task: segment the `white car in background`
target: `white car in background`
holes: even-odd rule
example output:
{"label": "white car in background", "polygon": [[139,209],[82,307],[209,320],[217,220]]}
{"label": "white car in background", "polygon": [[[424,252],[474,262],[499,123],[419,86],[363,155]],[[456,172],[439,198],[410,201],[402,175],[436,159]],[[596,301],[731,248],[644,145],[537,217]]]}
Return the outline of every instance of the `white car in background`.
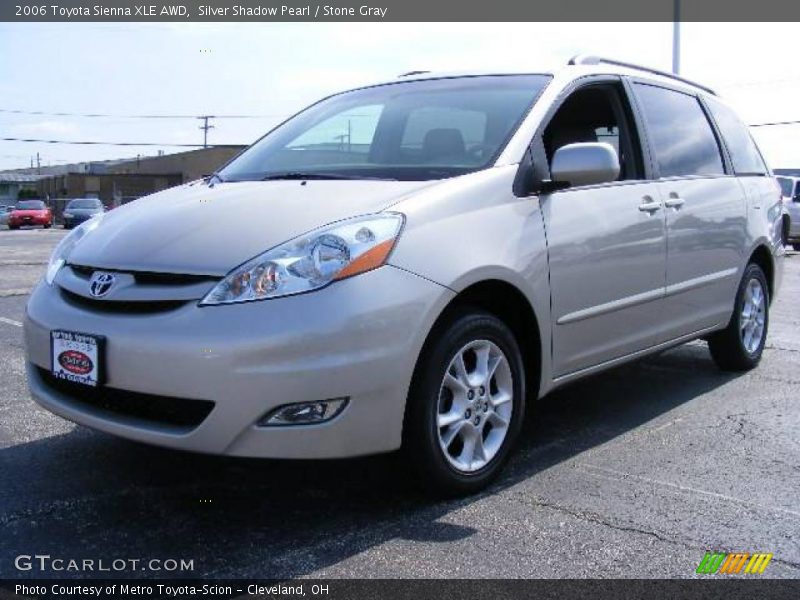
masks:
{"label": "white car in background", "polygon": [[13,206],[0,205],[0,225],[7,225],[8,223],[9,216],[13,210]]}
{"label": "white car in background", "polygon": [[786,244],[792,246],[794,250],[800,251],[800,177],[784,176],[780,176],[775,178],[777,179],[781,189],[781,193],[786,211],[784,215],[784,224],[783,233]]}

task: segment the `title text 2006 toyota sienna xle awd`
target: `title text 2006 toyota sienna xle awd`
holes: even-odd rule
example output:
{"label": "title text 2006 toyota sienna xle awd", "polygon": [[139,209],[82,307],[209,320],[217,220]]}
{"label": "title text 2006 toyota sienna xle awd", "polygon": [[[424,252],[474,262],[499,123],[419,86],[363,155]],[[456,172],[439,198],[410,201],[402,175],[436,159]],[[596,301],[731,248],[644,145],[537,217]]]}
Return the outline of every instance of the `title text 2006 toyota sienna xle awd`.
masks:
{"label": "title text 2006 toyota sienna xle awd", "polygon": [[416,75],[327,97],[277,127],[211,177],[146,197],[82,224],[59,243],[27,307],[25,330],[30,387],[39,404],[73,421],[126,438],[179,449],[239,456],[289,458],[345,457],[403,449],[427,486],[455,494],[480,489],[499,471],[519,433],[526,404],[562,384],[689,340],[704,337],[717,364],[725,370],[752,369],[760,360],[781,271],[780,193],[746,128],[714,92],[690,82],[631,65],[582,56],[556,74]]}

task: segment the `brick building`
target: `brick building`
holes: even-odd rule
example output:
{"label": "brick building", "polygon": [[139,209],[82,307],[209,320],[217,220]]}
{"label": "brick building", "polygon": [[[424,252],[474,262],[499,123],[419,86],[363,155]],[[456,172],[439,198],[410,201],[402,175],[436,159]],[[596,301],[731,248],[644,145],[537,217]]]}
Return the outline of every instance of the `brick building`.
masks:
{"label": "brick building", "polygon": [[37,180],[37,189],[41,197],[50,201],[57,215],[62,211],[64,202],[73,198],[96,197],[109,207],[120,205],[140,197],[199,178],[214,172],[242,150],[243,146],[220,146],[191,151],[125,160],[83,163],[61,167],[58,171]]}

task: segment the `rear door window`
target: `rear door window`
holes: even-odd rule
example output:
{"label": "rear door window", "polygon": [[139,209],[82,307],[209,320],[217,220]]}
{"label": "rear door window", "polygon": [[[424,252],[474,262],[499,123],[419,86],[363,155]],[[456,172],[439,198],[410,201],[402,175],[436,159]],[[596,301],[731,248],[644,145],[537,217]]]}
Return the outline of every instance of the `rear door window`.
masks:
{"label": "rear door window", "polygon": [[704,111],[697,98],[691,95],[648,84],[635,83],[634,87],[644,113],[651,145],[655,154],[660,176],[664,178],[690,176],[711,176],[725,174],[724,165],[718,142]]}

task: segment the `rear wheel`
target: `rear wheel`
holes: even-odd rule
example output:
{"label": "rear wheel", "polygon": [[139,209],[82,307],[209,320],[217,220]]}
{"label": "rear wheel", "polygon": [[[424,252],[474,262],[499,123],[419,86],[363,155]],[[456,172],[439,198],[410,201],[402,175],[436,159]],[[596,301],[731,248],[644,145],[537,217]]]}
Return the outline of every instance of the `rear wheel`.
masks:
{"label": "rear wheel", "polygon": [[409,395],[404,431],[404,449],[424,486],[440,493],[455,495],[472,493],[488,485],[500,471],[519,433],[524,415],[524,369],[521,354],[514,335],[501,320],[483,311],[473,309],[460,311],[433,332],[420,357]]}
{"label": "rear wheel", "polygon": [[792,243],[792,248],[796,251],[800,251],[800,243]]}
{"label": "rear wheel", "polygon": [[769,290],[763,270],[756,264],[751,263],[747,267],[737,292],[734,311],[727,328],[710,336],[708,343],[712,358],[721,369],[728,371],[742,371],[754,368],[760,361],[767,336],[769,320]]}

